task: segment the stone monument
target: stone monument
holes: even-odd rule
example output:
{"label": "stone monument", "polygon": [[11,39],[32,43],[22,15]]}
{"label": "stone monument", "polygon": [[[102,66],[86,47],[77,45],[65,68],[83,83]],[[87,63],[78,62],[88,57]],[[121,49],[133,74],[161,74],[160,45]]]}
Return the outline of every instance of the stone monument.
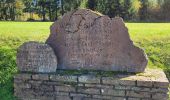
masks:
{"label": "stone monument", "polygon": [[27,42],[20,46],[18,50],[17,57],[17,64],[20,71],[38,72],[56,72],[57,66],[57,59],[53,50],[48,44],[46,44],[30,41],[32,42]]}
{"label": "stone monument", "polygon": [[[167,100],[168,96],[167,92],[168,92],[169,83],[164,72],[161,70],[145,69],[147,65],[147,59],[146,55],[143,50],[135,46],[129,36],[128,30],[123,22],[122,18],[109,18],[109,17],[92,11],[87,9],[81,9],[69,12],[64,15],[63,18],[53,23],[51,27],[51,33],[45,44],[31,41],[32,42],[27,42],[20,46],[17,53],[17,65],[19,69],[19,73],[14,76],[14,95],[20,100]],[[71,69],[76,69],[76,74],[69,70]],[[88,73],[83,73],[82,69],[88,70]],[[126,73],[124,72],[113,72],[116,71],[126,71]],[[99,74],[98,70],[101,70]],[[128,73],[130,72],[136,72],[134,73]],[[143,73],[136,73],[141,72]]]}
{"label": "stone monument", "polygon": [[68,13],[64,15],[62,19],[55,22],[53,24],[51,27],[51,33],[49,37],[46,42],[48,44],[54,49],[55,53],[58,58],[58,69],[85,69],[90,70],[88,69],[95,70],[118,71],[137,72],[143,72],[145,68],[147,65],[147,59],[146,55],[143,50],[138,47],[135,46],[129,36],[128,30],[124,23],[122,18],[109,18],[109,17],[92,11],[87,9],[79,9],[81,10],[76,10]]}

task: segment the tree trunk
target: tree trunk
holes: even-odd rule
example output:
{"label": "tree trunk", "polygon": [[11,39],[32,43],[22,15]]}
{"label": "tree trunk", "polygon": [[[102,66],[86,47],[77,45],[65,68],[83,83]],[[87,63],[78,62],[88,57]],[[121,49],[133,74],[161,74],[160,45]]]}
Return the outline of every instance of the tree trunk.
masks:
{"label": "tree trunk", "polygon": [[49,20],[52,21],[52,17],[51,12],[52,14],[51,9],[51,5],[49,5]]}
{"label": "tree trunk", "polygon": [[97,4],[95,3],[97,3],[96,0],[88,0],[87,4],[89,9],[94,10],[95,10],[95,8]]}
{"label": "tree trunk", "polygon": [[56,7],[56,11],[55,14],[56,12],[55,16],[56,14],[55,19],[56,21],[58,18],[58,11]]}
{"label": "tree trunk", "polygon": [[63,0],[61,0],[61,6],[62,12],[61,10],[62,17],[64,14],[64,4]]}
{"label": "tree trunk", "polygon": [[5,7],[4,10],[4,15],[6,22],[8,19],[8,12],[7,14],[8,10],[8,7]]}
{"label": "tree trunk", "polygon": [[15,11],[13,6],[11,6],[10,9],[10,18],[13,22],[15,19]]}
{"label": "tree trunk", "polygon": [[42,6],[42,9],[43,13],[42,11],[43,21],[45,21],[46,20],[45,15],[46,15],[45,10],[45,6]]}

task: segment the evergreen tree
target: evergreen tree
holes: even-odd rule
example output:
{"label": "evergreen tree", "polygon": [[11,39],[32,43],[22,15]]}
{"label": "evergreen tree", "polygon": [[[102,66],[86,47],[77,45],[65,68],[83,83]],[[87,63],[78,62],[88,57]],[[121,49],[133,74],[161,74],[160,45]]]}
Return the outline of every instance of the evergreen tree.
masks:
{"label": "evergreen tree", "polygon": [[163,5],[162,6],[163,13],[163,17],[165,21],[170,21],[170,0],[165,0]]}
{"label": "evergreen tree", "polygon": [[131,5],[131,0],[124,0],[124,6],[123,11],[124,9],[123,13],[122,13],[125,20],[131,19],[131,15],[130,11],[132,4]]}
{"label": "evergreen tree", "polygon": [[34,10],[33,0],[23,0],[23,2],[25,6],[26,7],[22,10],[25,12],[28,12],[30,15],[30,19],[33,19],[33,13],[35,9]]}
{"label": "evergreen tree", "polygon": [[87,8],[93,10],[95,10],[97,5],[97,0],[88,0],[87,4]]}
{"label": "evergreen tree", "polygon": [[140,19],[141,20],[147,20],[148,16],[148,7],[149,3],[148,0],[141,0],[141,7],[139,11]]}

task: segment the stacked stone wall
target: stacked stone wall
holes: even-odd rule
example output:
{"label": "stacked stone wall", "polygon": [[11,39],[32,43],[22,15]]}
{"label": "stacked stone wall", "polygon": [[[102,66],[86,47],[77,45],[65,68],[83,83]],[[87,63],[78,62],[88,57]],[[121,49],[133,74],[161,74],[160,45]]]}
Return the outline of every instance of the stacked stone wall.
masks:
{"label": "stacked stone wall", "polygon": [[[68,75],[66,74],[53,74],[47,73],[49,74],[31,73],[20,73],[16,75],[15,74],[14,80],[15,94],[19,99],[24,100],[167,100],[168,98],[168,93],[167,95],[169,83],[162,71],[159,71],[161,72],[155,71],[158,72],[158,76],[149,76],[147,72],[143,75],[129,75],[121,74],[110,76],[104,76],[100,75],[98,76],[91,74]],[[161,79],[158,78],[160,77]]]}

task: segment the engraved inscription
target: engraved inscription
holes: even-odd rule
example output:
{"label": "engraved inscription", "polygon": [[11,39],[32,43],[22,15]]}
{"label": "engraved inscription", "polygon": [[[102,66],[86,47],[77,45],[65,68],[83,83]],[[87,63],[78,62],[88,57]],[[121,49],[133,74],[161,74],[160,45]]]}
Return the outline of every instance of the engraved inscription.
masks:
{"label": "engraved inscription", "polygon": [[24,43],[19,49],[17,55],[17,65],[19,66],[19,70],[21,71],[25,71],[40,72],[55,72],[55,71],[57,67],[57,60],[55,55],[51,47],[50,48],[47,44],[43,44],[35,42],[27,42],[29,43]]}
{"label": "engraved inscription", "polygon": [[57,21],[51,26],[52,28],[51,33],[49,37],[46,42],[48,44],[53,48],[58,59],[58,68],[61,69],[83,69],[106,70],[120,71],[137,72],[143,72],[147,64],[147,58],[143,50],[133,45],[133,43],[129,36],[128,31],[122,19],[120,18],[112,18],[112,19],[107,16],[95,13],[93,11],[86,9],[80,9],[65,14],[62,19]]}

